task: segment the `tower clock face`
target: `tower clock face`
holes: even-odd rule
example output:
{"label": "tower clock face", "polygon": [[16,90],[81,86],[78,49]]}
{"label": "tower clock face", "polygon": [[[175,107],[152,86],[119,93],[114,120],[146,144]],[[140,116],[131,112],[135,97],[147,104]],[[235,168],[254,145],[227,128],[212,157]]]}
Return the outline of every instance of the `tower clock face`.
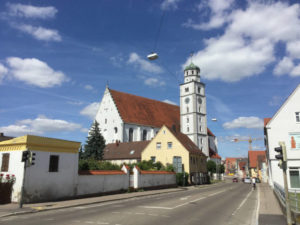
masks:
{"label": "tower clock face", "polygon": [[190,100],[189,97],[185,98],[185,102],[187,105],[190,101]]}
{"label": "tower clock face", "polygon": [[198,98],[198,103],[201,104],[202,102],[201,98]]}

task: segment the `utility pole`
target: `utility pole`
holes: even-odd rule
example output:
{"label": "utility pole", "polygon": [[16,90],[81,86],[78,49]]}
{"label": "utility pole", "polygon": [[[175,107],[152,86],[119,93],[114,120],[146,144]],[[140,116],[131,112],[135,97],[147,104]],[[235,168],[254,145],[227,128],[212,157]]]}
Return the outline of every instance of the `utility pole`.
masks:
{"label": "utility pole", "polygon": [[274,157],[280,160],[280,161],[278,165],[282,168],[283,172],[284,185],[285,197],[286,209],[287,223],[288,225],[292,225],[291,212],[290,206],[290,202],[288,188],[287,176],[286,172],[287,168],[287,160],[286,147],[285,142],[279,142],[280,147],[275,148],[275,151],[280,153]]}

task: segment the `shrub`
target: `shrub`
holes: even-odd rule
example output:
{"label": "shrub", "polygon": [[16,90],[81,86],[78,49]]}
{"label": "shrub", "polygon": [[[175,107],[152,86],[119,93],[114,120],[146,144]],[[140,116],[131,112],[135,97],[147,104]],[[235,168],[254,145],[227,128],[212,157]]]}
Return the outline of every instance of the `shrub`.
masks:
{"label": "shrub", "polygon": [[184,173],[176,173],[176,181],[177,185],[182,186],[186,186],[188,184],[188,180],[189,174],[187,173],[185,173],[185,181],[183,184],[184,178]]}
{"label": "shrub", "polygon": [[174,172],[175,170],[174,171],[174,166],[171,164],[167,164],[165,170],[170,172]]}
{"label": "shrub", "polygon": [[98,161],[94,159],[80,159],[79,162],[79,166],[78,164],[79,170],[120,170],[121,168],[122,167],[116,164],[112,164],[111,162],[103,161]]}

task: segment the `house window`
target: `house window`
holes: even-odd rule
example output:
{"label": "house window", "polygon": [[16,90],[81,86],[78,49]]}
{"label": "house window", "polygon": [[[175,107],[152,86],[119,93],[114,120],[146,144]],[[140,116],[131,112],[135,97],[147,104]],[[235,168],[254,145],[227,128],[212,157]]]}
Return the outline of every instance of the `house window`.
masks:
{"label": "house window", "polygon": [[147,130],[143,130],[142,140],[147,140]]}
{"label": "house window", "polygon": [[155,156],[151,156],[151,160],[155,163],[156,161],[156,157]]}
{"label": "house window", "polygon": [[49,172],[58,172],[59,158],[59,156],[57,155],[50,155],[49,166]]}
{"label": "house window", "polygon": [[161,149],[161,142],[157,142],[156,145],[156,149]]}
{"label": "house window", "polygon": [[187,127],[187,132],[189,132],[189,127]]}
{"label": "house window", "polygon": [[187,123],[189,123],[189,118],[187,116]]}
{"label": "house window", "polygon": [[296,169],[291,170],[291,168],[289,172],[290,176],[290,187],[293,188],[300,188],[300,182],[299,169],[296,170]]}
{"label": "house window", "polygon": [[116,133],[118,132],[118,128],[116,127],[114,127],[115,134]]}
{"label": "house window", "polygon": [[174,171],[177,173],[182,173],[182,158],[178,156],[174,156],[173,159],[173,163]]}
{"label": "house window", "polygon": [[168,142],[167,145],[168,145],[168,149],[171,149],[172,147],[172,142]]}
{"label": "house window", "polygon": [[132,142],[133,140],[133,128],[130,128],[129,131],[129,142]]}
{"label": "house window", "polygon": [[296,118],[296,122],[300,122],[300,112],[295,112]]}
{"label": "house window", "polygon": [[105,119],[105,124],[107,124],[107,119]]}
{"label": "house window", "polygon": [[10,154],[8,153],[4,153],[3,155],[2,153],[2,158],[1,171],[4,172],[8,172],[9,164],[9,160]]}
{"label": "house window", "polygon": [[187,88],[189,87],[185,88],[185,92],[189,92],[189,88]]}

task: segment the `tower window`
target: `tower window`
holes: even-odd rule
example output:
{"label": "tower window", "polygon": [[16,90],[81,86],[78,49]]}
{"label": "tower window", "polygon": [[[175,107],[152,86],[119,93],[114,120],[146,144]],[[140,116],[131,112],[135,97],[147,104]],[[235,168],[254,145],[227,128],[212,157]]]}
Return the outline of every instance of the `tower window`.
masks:
{"label": "tower window", "polygon": [[133,140],[133,128],[130,128],[129,131],[129,142],[132,142]]}
{"label": "tower window", "polygon": [[105,124],[107,124],[107,119],[105,119]]}
{"label": "tower window", "polygon": [[198,87],[198,93],[200,93],[200,87]]}
{"label": "tower window", "polygon": [[187,123],[189,123],[189,118],[187,116]]}
{"label": "tower window", "polygon": [[189,88],[187,88],[189,87],[185,88],[185,92],[189,92]]}
{"label": "tower window", "polygon": [[187,132],[189,132],[189,127],[187,127]]}
{"label": "tower window", "polygon": [[186,108],[187,113],[189,113],[189,107]]}
{"label": "tower window", "polygon": [[300,122],[300,112],[295,112],[296,118],[296,122]]}

